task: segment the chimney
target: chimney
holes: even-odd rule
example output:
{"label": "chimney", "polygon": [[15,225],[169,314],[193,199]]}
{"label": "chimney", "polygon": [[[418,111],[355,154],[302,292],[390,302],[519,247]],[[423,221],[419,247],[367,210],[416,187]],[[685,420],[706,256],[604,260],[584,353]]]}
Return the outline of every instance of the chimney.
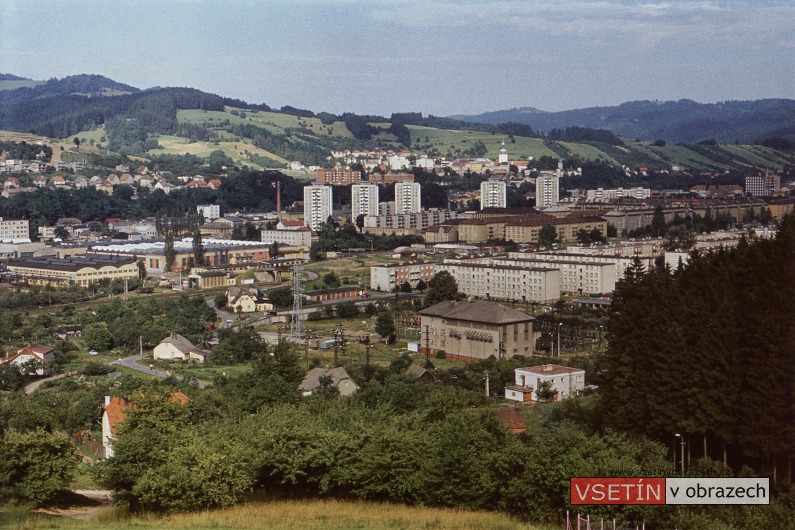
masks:
{"label": "chimney", "polygon": [[105,404],[106,408],[110,403],[111,401],[111,396],[105,396]]}
{"label": "chimney", "polygon": [[552,364],[547,364],[543,366],[543,371],[551,371],[552,369]]}

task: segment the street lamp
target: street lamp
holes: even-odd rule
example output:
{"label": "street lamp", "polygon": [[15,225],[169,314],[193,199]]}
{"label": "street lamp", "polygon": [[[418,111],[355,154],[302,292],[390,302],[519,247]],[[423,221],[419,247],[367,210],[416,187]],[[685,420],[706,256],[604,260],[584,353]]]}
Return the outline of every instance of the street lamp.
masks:
{"label": "street lamp", "polygon": [[600,353],[602,348],[603,330],[604,326],[603,325],[599,325],[599,339],[598,350]]}
{"label": "street lamp", "polygon": [[563,324],[561,321],[558,325],[557,332],[557,341],[558,357],[560,357],[561,353],[560,332],[561,328]]}
{"label": "street lamp", "polygon": [[[685,471],[685,445],[686,443],[682,434],[678,433],[675,433],[675,438],[680,438],[680,445],[681,451],[680,449],[681,463],[681,471],[683,475]],[[676,457],[677,459],[675,443],[674,445],[674,458],[675,472],[677,469]]]}

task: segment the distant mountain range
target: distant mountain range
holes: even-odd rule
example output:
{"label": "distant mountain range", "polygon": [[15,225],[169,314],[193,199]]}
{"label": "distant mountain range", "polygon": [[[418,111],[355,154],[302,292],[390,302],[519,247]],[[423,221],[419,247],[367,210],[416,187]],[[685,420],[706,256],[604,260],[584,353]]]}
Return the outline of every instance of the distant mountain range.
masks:
{"label": "distant mountain range", "polygon": [[654,101],[635,101],[609,107],[595,107],[556,112],[546,112],[530,107],[517,108],[484,113],[476,115],[457,115],[449,117],[458,120],[495,125],[510,122],[529,125],[536,131],[545,133],[552,130],[576,126],[607,130],[619,136],[650,141],[660,139],[673,143],[693,143],[714,138],[720,143],[749,143],[766,138],[777,137],[795,139],[795,100],[783,99],[768,99],[752,101],[729,101],[711,104],[704,104],[684,99],[677,101],[660,102]]}
{"label": "distant mountain range", "polygon": [[57,138],[77,138],[83,145],[82,154],[100,150],[145,157],[190,154],[205,158],[220,151],[238,164],[256,168],[283,168],[292,160],[308,165],[322,164],[333,150],[385,148],[399,150],[407,148],[436,157],[454,158],[485,156],[495,160],[502,148],[508,149],[510,160],[559,159],[572,166],[589,161],[633,168],[714,170],[781,169],[795,163],[795,101],[778,99],[705,105],[686,100],[662,103],[643,101],[619,105],[551,113],[529,108],[501,111],[473,116],[440,117],[411,112],[385,116],[337,115],[286,106],[276,109],[187,88],[151,88],[143,90],[97,75],[78,75],[44,81],[26,79],[10,74],[0,74],[0,129]]}

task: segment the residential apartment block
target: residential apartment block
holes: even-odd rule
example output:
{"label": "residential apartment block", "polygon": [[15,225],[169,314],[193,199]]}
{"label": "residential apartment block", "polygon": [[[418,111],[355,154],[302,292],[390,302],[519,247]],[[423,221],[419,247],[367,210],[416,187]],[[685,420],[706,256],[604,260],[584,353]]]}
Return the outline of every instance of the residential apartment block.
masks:
{"label": "residential apartment block", "polygon": [[637,199],[645,199],[651,197],[651,189],[639,187],[625,189],[621,188],[613,189],[608,189],[598,188],[595,190],[587,190],[586,197],[586,202],[604,202],[626,197],[629,197]]}
{"label": "residential apartment block", "polygon": [[562,218],[549,217],[543,218],[530,216],[526,218],[519,218],[508,220],[505,224],[504,240],[520,243],[538,243],[540,230],[547,225],[551,225],[556,228],[558,239],[563,243],[572,243],[577,241],[577,233],[581,230],[588,232],[597,229],[603,234],[607,234],[607,221],[601,217],[591,216],[570,216]]}
{"label": "residential apartment block", "polygon": [[21,239],[28,240],[30,239],[29,228],[29,220],[5,220],[0,216],[0,240],[14,240]]}
{"label": "residential apartment block", "polygon": [[480,183],[480,209],[489,208],[505,208],[507,201],[507,196],[505,186],[505,181],[501,180],[485,180]]}
{"label": "residential apartment block", "polygon": [[753,196],[769,196],[778,193],[780,189],[780,176],[774,173],[773,174],[767,173],[763,175],[747,175],[745,178],[745,188],[746,194]]}
{"label": "residential apartment block", "polygon": [[332,214],[332,190],[331,186],[313,184],[304,187],[304,225],[316,232],[319,228],[321,223],[325,223]]}
{"label": "residential apartment block", "polygon": [[220,206],[212,204],[206,205],[196,205],[197,213],[201,214],[206,221],[214,220],[221,217]]}
{"label": "residential apartment block", "polygon": [[446,262],[435,266],[436,272],[446,271],[454,277],[458,285],[459,292],[479,298],[506,300],[521,302],[542,302],[559,300],[561,292],[561,272],[559,268],[553,265],[546,267],[523,267],[462,262]]}
{"label": "residential apartment block", "polygon": [[[368,216],[364,218],[364,233],[390,233],[389,230],[402,230],[407,234],[417,234],[431,226],[436,225],[455,218],[457,216],[457,212],[445,209],[429,209],[413,213],[403,214],[381,215],[376,217]],[[382,232],[381,229],[387,229]]]}
{"label": "residential apartment block", "polygon": [[543,209],[556,206],[559,201],[559,183],[560,177],[557,173],[552,175],[546,174],[541,174],[536,179],[536,208]]}
{"label": "residential apartment block", "polygon": [[351,186],[351,190],[352,198],[351,202],[352,214],[352,219],[356,220],[359,215],[370,216],[377,216],[379,209],[379,190],[377,185],[368,183],[366,184],[355,184]]}
{"label": "residential apartment block", "polygon": [[357,184],[361,182],[361,171],[350,169],[340,165],[338,165],[330,169],[316,169],[314,176],[316,182],[340,186],[348,186],[353,184]]}
{"label": "residential apartment block", "polygon": [[370,290],[376,290],[390,292],[407,281],[414,289],[420,280],[427,284],[433,277],[436,273],[435,264],[431,263],[419,263],[415,264],[407,264],[403,265],[395,264],[380,266],[372,266],[370,269]]}
{"label": "residential apartment block", "polygon": [[[635,257],[631,256],[622,256],[600,255],[564,252],[557,253],[549,252],[531,252],[527,253],[517,252],[509,252],[508,259],[525,259],[546,264],[551,267],[558,267],[560,263],[570,262],[584,264],[608,264],[615,268],[614,280],[606,280],[610,275],[602,269],[602,290],[586,292],[595,292],[607,293],[612,291],[606,290],[610,282],[615,282],[623,278],[627,269],[633,265]],[[648,270],[654,266],[655,256],[636,256],[641,260],[641,264]]]}
{"label": "residential apartment block", "polygon": [[480,199],[481,209],[494,207],[497,208],[505,208],[507,203],[506,182],[499,180],[488,180],[482,182],[480,186]]}
{"label": "residential apartment block", "polygon": [[312,229],[303,226],[298,230],[284,229],[261,229],[261,241],[270,244],[275,243],[293,246],[297,246],[309,248],[312,242]]}
{"label": "residential apartment block", "polygon": [[368,182],[372,184],[379,184],[383,185],[390,184],[394,184],[400,182],[414,182],[414,175],[411,173],[394,173],[396,172],[383,173],[375,172],[368,175]]}
{"label": "residential apartment block", "polygon": [[394,195],[395,193],[396,214],[402,214],[417,213],[421,211],[421,187],[419,183],[411,182],[400,182],[395,184]]}
{"label": "residential apartment block", "polygon": [[[611,293],[615,290],[616,278],[616,266],[612,263],[589,263],[577,260],[562,260],[554,262],[554,267],[560,269],[560,290],[565,293],[569,293],[581,295],[586,294],[600,294]],[[543,260],[500,258],[488,258],[489,264],[523,268],[542,267],[550,267],[550,263]]]}

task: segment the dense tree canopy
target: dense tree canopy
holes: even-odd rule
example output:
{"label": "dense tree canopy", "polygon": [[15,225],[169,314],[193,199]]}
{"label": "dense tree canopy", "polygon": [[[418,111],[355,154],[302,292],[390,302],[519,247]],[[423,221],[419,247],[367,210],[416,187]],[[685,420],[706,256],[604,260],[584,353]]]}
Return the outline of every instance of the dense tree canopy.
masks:
{"label": "dense tree canopy", "polygon": [[788,217],[775,240],[742,241],[737,248],[702,254],[693,252],[686,268],[672,272],[666,268],[643,271],[639,263],[627,271],[626,278],[618,283],[610,313],[605,379],[603,386],[605,414],[609,424],[622,431],[640,433],[669,441],[675,432],[698,436],[700,452],[720,456],[725,447],[733,462],[773,467],[793,452],[795,436],[795,352],[793,345],[795,310],[795,223]]}

